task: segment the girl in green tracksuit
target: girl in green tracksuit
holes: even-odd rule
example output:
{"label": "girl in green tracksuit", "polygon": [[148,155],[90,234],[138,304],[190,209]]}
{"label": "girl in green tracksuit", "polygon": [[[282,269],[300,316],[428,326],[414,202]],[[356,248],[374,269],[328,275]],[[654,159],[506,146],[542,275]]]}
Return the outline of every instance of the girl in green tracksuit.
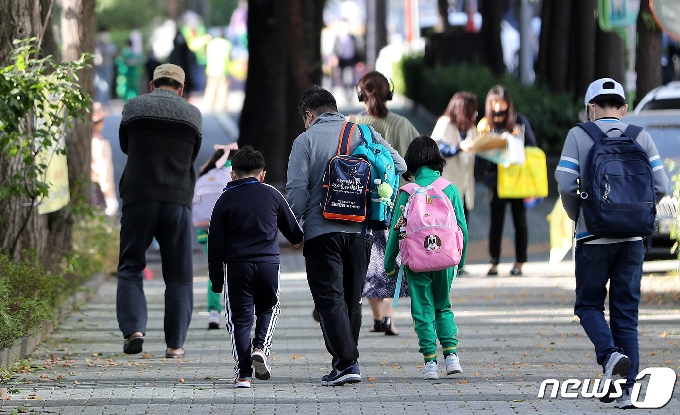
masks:
{"label": "girl in green tracksuit", "polygon": [[[419,351],[424,355],[424,378],[429,379],[439,379],[439,371],[436,357],[437,339],[439,339],[445,359],[447,375],[462,372],[456,351],[458,343],[456,327],[450,301],[450,289],[454,274],[454,267],[440,271],[428,272],[415,272],[404,266],[404,277],[407,278],[411,296],[411,312],[419,344]],[[413,180],[420,186],[427,186],[440,177],[446,161],[440,154],[437,143],[428,136],[420,136],[412,141],[405,156],[407,171],[402,176],[407,180]],[[399,250],[399,229],[397,225],[402,207],[406,204],[409,194],[402,191],[398,195],[387,242],[384,264],[387,275],[393,277],[397,275],[395,260]],[[464,243],[459,268],[464,267],[468,236],[467,227],[460,193],[454,185],[448,185],[443,192],[450,200],[454,208],[458,225],[464,234]]]}

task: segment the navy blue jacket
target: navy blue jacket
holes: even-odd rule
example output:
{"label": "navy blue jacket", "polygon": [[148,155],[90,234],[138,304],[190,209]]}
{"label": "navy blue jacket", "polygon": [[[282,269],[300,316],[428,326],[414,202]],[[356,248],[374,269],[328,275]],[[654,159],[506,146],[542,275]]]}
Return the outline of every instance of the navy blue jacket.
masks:
{"label": "navy blue jacket", "polygon": [[209,227],[208,248],[209,274],[214,292],[221,292],[224,282],[224,262],[280,263],[280,250],[278,238],[278,229],[293,244],[301,243],[304,237],[303,232],[287,202],[278,190],[251,177],[229,182],[214,206]]}

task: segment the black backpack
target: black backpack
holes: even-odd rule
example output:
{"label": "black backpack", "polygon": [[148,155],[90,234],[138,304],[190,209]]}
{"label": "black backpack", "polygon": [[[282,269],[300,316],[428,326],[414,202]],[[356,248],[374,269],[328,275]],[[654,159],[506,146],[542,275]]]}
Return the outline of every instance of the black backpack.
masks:
{"label": "black backpack", "polygon": [[597,237],[620,238],[649,236],[655,231],[656,200],[653,171],[648,155],[636,139],[642,130],[639,126],[629,125],[620,137],[610,137],[592,122],[578,124],[595,142],[587,156],[588,177],[581,177],[580,188],[581,205],[588,231]]}
{"label": "black backpack", "polygon": [[352,136],[357,129],[357,125],[353,123],[345,123],[340,134],[336,156],[330,159],[323,177],[323,186],[325,191],[324,198],[322,202],[323,216],[328,219],[356,222],[365,222],[370,212],[370,205],[368,201],[370,194],[371,172],[371,165],[364,157],[350,155],[350,148]]}

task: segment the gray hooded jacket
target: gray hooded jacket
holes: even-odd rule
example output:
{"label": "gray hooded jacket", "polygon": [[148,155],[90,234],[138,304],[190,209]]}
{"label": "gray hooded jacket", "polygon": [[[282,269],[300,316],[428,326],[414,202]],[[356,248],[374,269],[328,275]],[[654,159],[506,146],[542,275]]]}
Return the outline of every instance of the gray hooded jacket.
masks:
{"label": "gray hooded jacket", "polygon": [[[341,130],[346,120],[341,113],[323,113],[312,122],[308,130],[297,137],[293,144],[288,165],[286,192],[286,197],[295,216],[302,224],[306,241],[323,234],[339,232],[354,233],[362,233],[362,224],[346,221],[330,220],[323,217],[321,205],[324,193],[322,185],[324,173],[330,159],[336,155]],[[383,137],[370,126],[374,142],[381,144],[389,150],[395,162],[395,170],[399,175],[406,171],[406,165],[404,160]],[[358,147],[362,140],[361,134],[354,134],[350,146],[350,154]]]}

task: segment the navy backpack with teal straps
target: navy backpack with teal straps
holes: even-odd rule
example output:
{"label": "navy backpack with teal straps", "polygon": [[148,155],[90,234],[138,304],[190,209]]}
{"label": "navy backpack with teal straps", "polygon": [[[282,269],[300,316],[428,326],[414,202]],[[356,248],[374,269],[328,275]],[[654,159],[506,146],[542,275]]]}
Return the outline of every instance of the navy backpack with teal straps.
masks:
{"label": "navy backpack with teal straps", "polygon": [[[367,229],[380,230],[387,229],[390,221],[398,186],[398,181],[392,156],[386,147],[374,141],[370,128],[365,125],[348,122],[342,128],[339,140],[337,155],[330,160],[323,179],[323,186],[325,190],[324,200],[322,204],[324,217],[329,219],[364,222]],[[352,154],[348,155],[352,135],[358,130],[362,133],[362,141]],[[391,189],[391,195],[380,197],[379,188],[385,182]],[[367,188],[365,194],[362,188],[365,182]],[[369,165],[364,167],[363,159]],[[364,173],[365,167],[371,171]],[[362,184],[354,187],[354,182]]]}
{"label": "navy backpack with teal straps", "polygon": [[650,236],[655,231],[656,202],[653,171],[647,152],[636,140],[643,128],[630,124],[619,137],[610,137],[592,122],[578,124],[594,141],[586,162],[589,170],[588,177],[581,177],[581,187],[580,192],[581,204],[587,229],[596,237],[619,238]]}

